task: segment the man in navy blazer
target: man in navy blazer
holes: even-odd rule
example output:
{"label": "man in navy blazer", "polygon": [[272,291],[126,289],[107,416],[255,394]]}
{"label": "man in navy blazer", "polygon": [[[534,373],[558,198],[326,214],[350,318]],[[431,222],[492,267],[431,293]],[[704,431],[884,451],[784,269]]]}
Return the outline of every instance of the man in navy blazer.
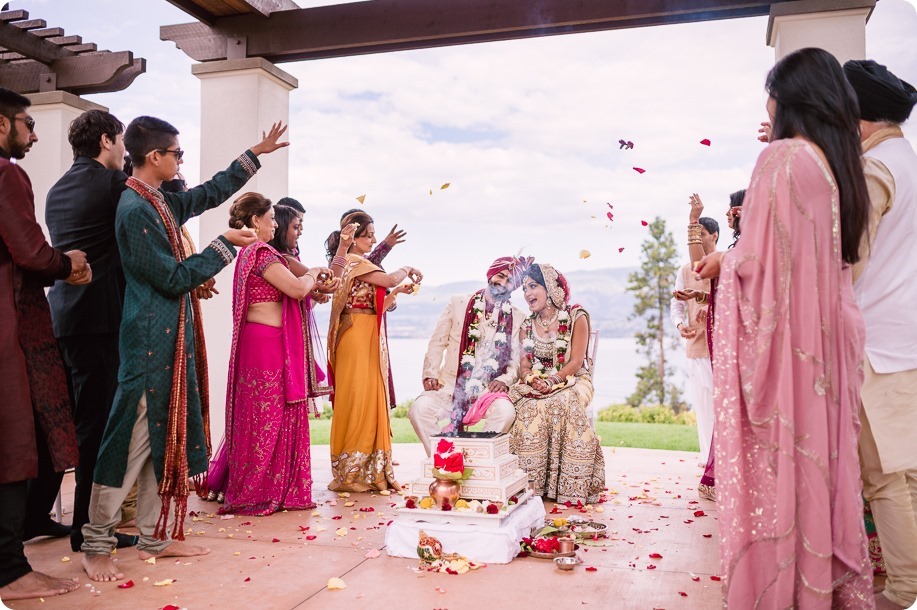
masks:
{"label": "man in navy blazer", "polygon": [[[70,532],[72,549],[79,552],[82,542],[81,526],[87,522],[93,473],[103,434],[118,383],[119,355],[118,341],[125,287],[125,280],[115,234],[115,213],[128,176],[122,170],[125,153],[123,124],[112,113],[90,109],[71,122],[68,135],[75,162],[48,192],[45,217],[52,244],[58,248],[83,250],[92,262],[93,278],[89,286],[73,286],[58,280],[49,293],[54,332],[64,361],[69,368],[80,456],[76,476],[73,523]],[[41,476],[29,495],[30,515],[46,516],[60,485],[60,476],[55,480]],[[26,529],[28,534],[46,534],[39,521]],[[120,546],[128,545],[136,538],[124,536],[119,541]]]}

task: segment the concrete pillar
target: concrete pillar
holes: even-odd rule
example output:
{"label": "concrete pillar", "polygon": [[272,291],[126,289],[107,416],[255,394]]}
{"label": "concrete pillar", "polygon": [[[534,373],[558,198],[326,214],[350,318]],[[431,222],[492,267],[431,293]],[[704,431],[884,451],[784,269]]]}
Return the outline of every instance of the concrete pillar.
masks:
{"label": "concrete pillar", "polygon": [[71,166],[73,162],[72,150],[67,137],[70,123],[83,112],[93,109],[108,110],[104,107],[63,91],[53,91],[27,95],[32,102],[29,112],[36,122],[35,130],[39,140],[20,163],[29,175],[34,193],[37,220],[42,227],[47,238],[48,232],[44,223],[46,198],[49,190]]}
{"label": "concrete pillar", "polygon": [[[201,181],[226,168],[233,159],[247,148],[259,142],[272,123],[278,121],[289,122],[289,92],[298,86],[298,80],[262,58],[247,58],[195,64],[191,72],[201,80],[201,141],[200,174]],[[221,293],[203,304],[203,314],[209,364],[212,438],[215,448],[225,429],[225,398],[232,329],[232,286],[234,265],[230,265],[217,276],[217,288]],[[288,194],[288,153],[286,148],[259,158],[264,166],[241,192],[253,191],[262,193],[274,201]],[[199,247],[204,247],[214,238],[228,229],[228,203],[201,215],[199,222]]]}
{"label": "concrete pillar", "polygon": [[833,53],[841,64],[851,59],[864,59],[866,55],[865,44],[865,29],[866,23],[875,5],[876,0],[800,0],[771,4],[767,33],[767,45],[774,47],[777,60],[799,49],[809,47],[818,47]]}

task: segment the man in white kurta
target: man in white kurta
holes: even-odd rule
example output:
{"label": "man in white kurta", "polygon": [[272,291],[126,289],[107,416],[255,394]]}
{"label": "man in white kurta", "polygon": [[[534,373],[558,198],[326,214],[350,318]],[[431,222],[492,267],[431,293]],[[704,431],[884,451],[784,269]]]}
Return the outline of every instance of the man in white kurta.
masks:
{"label": "man in white kurta", "polygon": [[885,590],[875,598],[877,608],[910,608],[917,598],[917,306],[917,241],[914,236],[917,229],[917,155],[900,128],[917,102],[916,88],[892,75],[885,67],[870,60],[848,61],[843,68],[857,95],[861,112],[861,132],[867,184],[870,198],[870,222],[860,250],[861,261],[854,267],[854,288],[866,327],[865,381],[862,390],[860,457],[865,497],[870,503],[887,572]]}
{"label": "man in white kurta", "polygon": [[[701,293],[708,296],[710,292],[710,280],[697,280],[689,262],[679,270],[675,278],[675,296],[671,299],[670,315],[673,323],[685,341],[686,353],[686,370],[690,387],[691,408],[695,414],[702,463],[706,463],[710,450],[712,440],[714,416],[713,411],[713,374],[708,345],[707,336],[706,316],[708,305],[705,298],[701,303],[694,298],[683,298],[689,295]],[[719,235],[719,225],[713,218],[703,217],[698,221],[701,226],[701,239],[705,255],[714,252]]]}
{"label": "man in white kurta", "polygon": [[[493,262],[487,274],[488,278],[487,287],[481,292],[453,296],[444,310],[433,332],[424,361],[423,374],[424,392],[415,399],[409,410],[408,416],[428,455],[432,455],[430,437],[441,433],[448,424],[457,398],[456,384],[460,361],[463,356],[462,346],[468,343],[469,319],[476,305],[483,307],[473,359],[464,356],[470,368],[470,377],[463,381],[466,394],[473,399],[486,392],[505,393],[518,379],[518,368],[521,355],[519,329],[526,315],[510,304],[509,299],[521,276],[520,262],[510,257],[504,257]],[[507,397],[492,399],[484,415],[484,431],[507,432],[515,421],[515,408]],[[498,333],[497,320],[501,310],[507,315],[511,315],[511,333]],[[494,366],[504,342],[509,342],[509,357],[504,367]]]}

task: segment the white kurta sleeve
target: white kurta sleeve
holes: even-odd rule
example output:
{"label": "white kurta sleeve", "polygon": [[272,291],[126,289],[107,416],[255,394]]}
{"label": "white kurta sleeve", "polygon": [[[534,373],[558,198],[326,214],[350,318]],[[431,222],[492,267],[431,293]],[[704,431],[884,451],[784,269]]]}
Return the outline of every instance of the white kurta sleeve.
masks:
{"label": "white kurta sleeve", "polygon": [[444,354],[448,346],[450,334],[453,322],[454,299],[450,299],[435,327],[428,344],[428,348],[424,358],[423,369],[423,380],[428,378],[441,380],[442,367]]}
{"label": "white kurta sleeve", "polygon": [[[673,297],[671,300],[670,312],[671,320],[677,329],[678,324],[686,323],[687,306],[685,302],[677,299]],[[685,289],[683,269],[681,269],[676,273],[675,284],[675,291],[681,291]]]}

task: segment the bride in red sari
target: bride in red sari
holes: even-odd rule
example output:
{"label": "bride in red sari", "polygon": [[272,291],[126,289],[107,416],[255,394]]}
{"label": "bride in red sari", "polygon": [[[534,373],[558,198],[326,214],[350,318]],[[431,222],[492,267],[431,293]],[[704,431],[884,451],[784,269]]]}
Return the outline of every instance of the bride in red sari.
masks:
{"label": "bride in red sari", "polygon": [[225,493],[225,503],[219,512],[249,515],[268,515],[283,509],[312,508],[308,394],[308,379],[315,367],[308,357],[308,320],[304,317],[301,302],[324,280],[326,289],[333,289],[337,283],[326,268],[312,267],[299,278],[293,273],[285,257],[267,243],[273,238],[276,225],[271,201],[256,193],[245,193],[230,208],[230,227],[254,229],[258,241],[239,252],[233,286],[233,332],[226,401],[226,433],[208,474],[208,484],[211,494]]}

